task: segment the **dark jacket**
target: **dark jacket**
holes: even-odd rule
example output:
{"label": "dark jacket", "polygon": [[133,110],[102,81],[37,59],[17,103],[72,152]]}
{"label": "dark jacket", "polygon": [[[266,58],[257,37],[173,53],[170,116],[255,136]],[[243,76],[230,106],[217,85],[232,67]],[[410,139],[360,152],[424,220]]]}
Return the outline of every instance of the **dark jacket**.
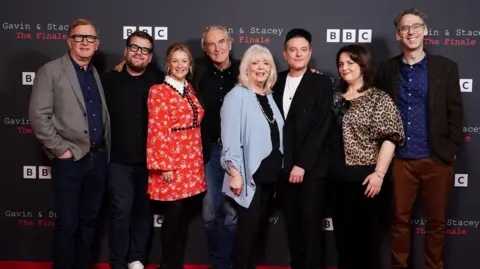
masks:
{"label": "dark jacket", "polygon": [[[447,58],[436,55],[428,54],[428,88],[429,108],[428,112],[429,130],[429,141],[434,153],[441,159],[448,163],[452,162],[456,156],[460,153],[463,140],[462,128],[463,120],[463,107],[459,83],[459,77],[457,64],[453,61]],[[395,101],[397,101],[399,85],[398,84],[399,68],[402,55],[399,55],[381,64],[378,69],[376,80],[376,86],[390,94]]]}
{"label": "dark jacket", "polygon": [[[328,152],[326,143],[331,119],[331,115],[330,111],[333,103],[333,91],[332,82],[330,78],[324,75],[313,73],[308,70],[303,76],[292,100],[285,123],[283,132],[284,136],[284,167],[283,178],[287,180],[294,165],[304,168],[307,176],[317,178],[326,176],[328,166],[327,161]],[[289,71],[284,71],[278,74],[278,79],[272,90],[276,102],[283,116],[283,98],[287,75]]]}

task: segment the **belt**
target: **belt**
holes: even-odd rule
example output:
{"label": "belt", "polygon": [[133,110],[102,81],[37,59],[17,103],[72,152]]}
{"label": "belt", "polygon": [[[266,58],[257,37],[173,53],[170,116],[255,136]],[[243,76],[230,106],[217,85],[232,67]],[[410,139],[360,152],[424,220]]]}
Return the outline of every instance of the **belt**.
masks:
{"label": "belt", "polygon": [[198,128],[200,128],[200,126],[195,124],[194,125],[186,127],[176,128],[172,128],[171,131],[174,132],[184,131],[191,130]]}

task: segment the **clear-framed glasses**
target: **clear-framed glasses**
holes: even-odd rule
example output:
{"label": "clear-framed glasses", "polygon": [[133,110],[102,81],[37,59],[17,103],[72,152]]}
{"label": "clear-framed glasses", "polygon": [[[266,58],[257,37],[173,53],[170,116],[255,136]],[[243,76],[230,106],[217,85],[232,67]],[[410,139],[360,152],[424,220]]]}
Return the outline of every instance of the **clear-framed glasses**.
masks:
{"label": "clear-framed glasses", "polygon": [[88,43],[93,43],[97,41],[98,39],[98,37],[94,35],[82,35],[77,34],[70,36],[76,43],[79,43],[84,41],[84,39],[86,39]]}
{"label": "clear-framed glasses", "polygon": [[131,50],[129,51],[136,52],[137,52],[140,48],[141,54],[145,55],[149,55],[152,51],[150,48],[142,47],[135,44],[129,44],[127,47]]}
{"label": "clear-framed glasses", "polygon": [[403,34],[407,34],[410,30],[410,29],[417,33],[423,30],[425,26],[425,24],[423,23],[417,23],[410,26],[403,26],[399,28],[399,31]]}

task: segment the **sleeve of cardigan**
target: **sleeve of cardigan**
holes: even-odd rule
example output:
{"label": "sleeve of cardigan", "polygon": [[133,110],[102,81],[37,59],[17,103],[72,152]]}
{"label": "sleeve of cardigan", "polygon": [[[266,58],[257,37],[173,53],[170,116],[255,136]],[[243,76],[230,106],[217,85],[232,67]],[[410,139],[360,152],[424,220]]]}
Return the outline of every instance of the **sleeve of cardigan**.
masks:
{"label": "sleeve of cardigan", "polygon": [[221,128],[222,150],[221,162],[223,167],[227,173],[230,173],[229,161],[233,165],[235,169],[241,173],[243,166],[243,159],[241,135],[242,131],[241,123],[242,117],[242,92],[243,90],[240,86],[236,86],[225,96],[220,114],[221,120]]}

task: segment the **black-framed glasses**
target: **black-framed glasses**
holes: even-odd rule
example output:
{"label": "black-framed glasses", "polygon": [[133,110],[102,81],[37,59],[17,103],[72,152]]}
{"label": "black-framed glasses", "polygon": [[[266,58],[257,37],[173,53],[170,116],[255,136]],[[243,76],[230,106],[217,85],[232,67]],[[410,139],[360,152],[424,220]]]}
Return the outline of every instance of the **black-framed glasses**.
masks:
{"label": "black-framed glasses", "polygon": [[98,39],[98,37],[94,35],[84,35],[77,34],[70,36],[76,43],[79,43],[84,41],[84,39],[86,39],[88,43],[93,43],[97,41]]}
{"label": "black-framed glasses", "polygon": [[399,28],[399,31],[404,34],[408,33],[410,30],[410,29],[414,31],[415,32],[419,32],[424,29],[425,24],[423,23],[419,23],[409,26],[403,26]]}
{"label": "black-framed glasses", "polygon": [[132,52],[137,52],[140,48],[141,54],[145,55],[149,55],[152,51],[152,49],[144,47],[139,46],[135,44],[129,44],[128,47]]}

